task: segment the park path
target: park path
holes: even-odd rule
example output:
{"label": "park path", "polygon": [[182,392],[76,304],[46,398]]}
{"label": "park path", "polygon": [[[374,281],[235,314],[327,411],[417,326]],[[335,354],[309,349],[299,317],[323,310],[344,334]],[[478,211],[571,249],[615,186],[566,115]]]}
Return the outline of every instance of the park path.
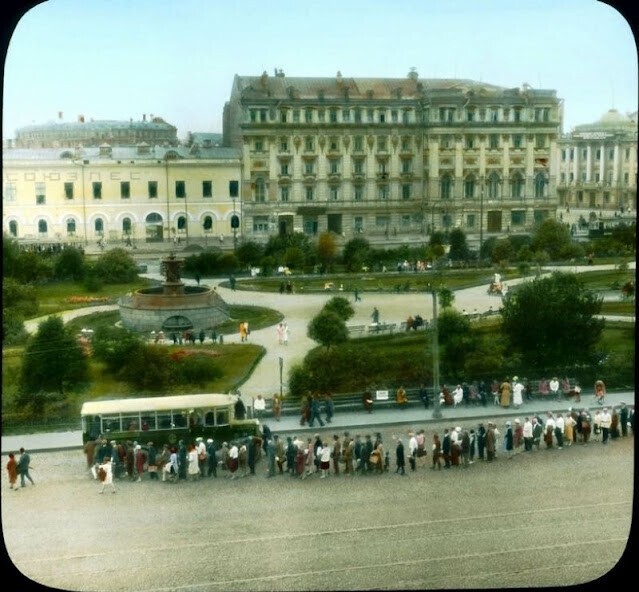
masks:
{"label": "park path", "polygon": [[[217,286],[218,293],[229,305],[257,305],[277,310],[281,312],[290,329],[289,343],[283,346],[278,343],[275,326],[250,332],[249,342],[264,346],[266,354],[240,389],[247,403],[259,393],[268,398],[279,392],[281,385],[286,391],[286,378],[291,367],[301,362],[308,351],[317,344],[307,336],[307,323],[316,315],[330,298],[337,295],[345,296],[352,304],[356,314],[349,320],[348,325],[369,325],[372,321],[371,315],[375,307],[379,310],[381,323],[394,323],[398,326],[410,315],[419,315],[428,320],[432,319],[432,297],[426,293],[382,293],[364,292],[360,294],[361,301],[355,302],[352,293],[336,290],[304,295],[294,294],[262,293],[231,289],[220,284],[226,280],[211,280],[208,284]],[[457,310],[468,313],[482,313],[501,308],[501,297],[487,294],[487,284],[455,291],[454,305]],[[58,313],[64,322],[96,312],[117,310],[118,305],[100,305]],[[615,269],[613,265],[546,268],[548,274],[555,270],[578,273],[585,271]],[[24,322],[27,332],[34,332],[41,321],[48,317],[41,317]],[[512,279],[504,278],[509,286],[533,279],[533,275],[525,278]],[[239,333],[224,336],[225,343],[240,343]],[[636,321],[634,316],[606,316],[610,320]],[[159,270],[141,275],[151,279],[162,280]],[[280,357],[282,361],[282,386],[280,382]],[[184,279],[185,284],[194,284],[194,280]],[[628,266],[635,270],[635,261]]]}

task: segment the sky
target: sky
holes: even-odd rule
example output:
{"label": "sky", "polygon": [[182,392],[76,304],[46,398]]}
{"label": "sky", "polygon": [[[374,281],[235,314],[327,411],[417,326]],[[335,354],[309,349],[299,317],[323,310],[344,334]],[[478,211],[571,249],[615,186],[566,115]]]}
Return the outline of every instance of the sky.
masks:
{"label": "sky", "polygon": [[623,113],[637,112],[638,92],[637,46],[630,23],[615,8],[595,0],[302,0],[48,0],[31,8],[18,22],[5,48],[2,106],[2,139],[14,138],[16,128],[59,120],[73,123],[82,114],[86,120],[141,120],[143,116],[158,116],[177,127],[180,140],[190,132],[222,132],[222,112],[235,74],[255,76],[281,68],[290,77],[334,77],[338,70],[346,77],[405,77],[413,67],[421,78],[467,78],[510,88],[526,83],[535,88],[554,89],[564,101],[564,133],[579,124],[595,122],[612,107]]}

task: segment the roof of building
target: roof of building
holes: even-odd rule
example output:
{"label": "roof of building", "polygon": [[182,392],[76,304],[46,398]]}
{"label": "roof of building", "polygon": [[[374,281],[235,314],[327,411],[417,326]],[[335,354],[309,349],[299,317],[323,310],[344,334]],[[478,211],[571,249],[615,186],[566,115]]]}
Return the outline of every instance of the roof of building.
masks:
{"label": "roof of building", "polygon": [[343,98],[348,90],[348,99],[368,98],[414,98],[423,94],[440,92],[466,94],[473,93],[490,95],[495,93],[516,94],[523,92],[548,93],[549,91],[532,90],[528,85],[512,89],[474,80],[445,78],[421,79],[415,75],[404,78],[363,78],[344,77],[339,73],[334,77],[287,77],[282,74],[271,76],[265,73],[260,76],[250,76],[236,75],[234,84],[236,89],[246,98],[278,98],[317,99],[322,92],[325,99]]}
{"label": "roof of building", "polygon": [[634,130],[636,134],[637,127],[636,112],[634,118],[629,115],[624,115],[614,108],[609,110],[605,113],[595,122],[577,125],[572,132],[576,133],[583,132],[604,131],[608,132],[617,131],[630,132]]}
{"label": "roof of building", "polygon": [[129,120],[130,121],[121,120],[92,120],[86,121],[82,120],[70,122],[61,120],[53,121],[41,124],[35,124],[22,127],[17,130],[17,133],[25,133],[35,131],[50,130],[71,132],[79,130],[93,130],[97,132],[102,132],[110,130],[158,128],[158,129],[175,130],[176,128],[159,117],[152,117],[154,118],[137,121]]}

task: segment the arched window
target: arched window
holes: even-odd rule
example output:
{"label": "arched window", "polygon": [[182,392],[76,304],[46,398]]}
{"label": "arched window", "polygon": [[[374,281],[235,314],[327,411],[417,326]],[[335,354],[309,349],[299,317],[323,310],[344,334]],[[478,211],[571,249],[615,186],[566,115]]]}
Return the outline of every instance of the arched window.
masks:
{"label": "arched window", "polygon": [[500,197],[499,193],[500,179],[498,173],[492,172],[488,178],[488,199],[497,199]]}
{"label": "arched window", "polygon": [[38,232],[42,235],[46,235],[48,231],[48,226],[46,220],[42,219],[38,221]]}
{"label": "arched window", "polygon": [[179,216],[177,220],[177,227],[178,231],[185,231],[186,227],[186,217],[184,216]]}
{"label": "arched window", "polygon": [[516,173],[511,180],[511,194],[512,198],[516,198],[519,199],[523,197],[523,193],[524,181],[520,173]]}
{"label": "arched window", "polygon": [[473,199],[475,196],[475,181],[474,177],[470,176],[465,179],[464,186],[464,197],[467,199]]}
{"label": "arched window", "polygon": [[213,222],[212,217],[210,216],[205,216],[203,223],[203,227],[204,231],[210,232],[212,230]]}
{"label": "arched window", "polygon": [[449,175],[445,175],[441,180],[440,185],[440,199],[451,199],[452,195],[452,180]]}
{"label": "arched window", "polygon": [[76,221],[73,219],[68,219],[66,225],[67,235],[71,236],[75,235],[76,231]]}
{"label": "arched window", "polygon": [[153,212],[153,213],[148,214],[146,218],[146,223],[149,224],[161,224],[163,220],[161,215],[157,213]]}
{"label": "arched window", "polygon": [[16,221],[12,219],[9,223],[9,232],[12,237],[17,237],[18,233],[18,225]]}
{"label": "arched window", "polygon": [[102,218],[97,218],[94,223],[94,229],[96,234],[101,236],[104,232],[104,223]]}
{"label": "arched window", "polygon": [[540,172],[536,174],[534,181],[534,194],[535,198],[544,198],[546,189],[546,177],[544,173]]}
{"label": "arched window", "polygon": [[131,233],[132,224],[130,218],[127,217],[122,220],[122,230],[125,235],[127,235]]}

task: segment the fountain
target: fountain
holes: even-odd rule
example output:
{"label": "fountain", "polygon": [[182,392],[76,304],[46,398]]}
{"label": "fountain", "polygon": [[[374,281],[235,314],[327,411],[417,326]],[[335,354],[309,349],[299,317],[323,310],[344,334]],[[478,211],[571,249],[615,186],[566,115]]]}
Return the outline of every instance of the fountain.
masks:
{"label": "fountain", "polygon": [[185,261],[172,253],[161,261],[161,270],[165,278],[161,286],[140,289],[133,294],[121,297],[118,302],[122,324],[126,328],[140,332],[161,330],[167,334],[189,330],[206,330],[215,328],[229,318],[228,307],[216,290],[206,286],[187,286],[182,282],[180,273]]}

